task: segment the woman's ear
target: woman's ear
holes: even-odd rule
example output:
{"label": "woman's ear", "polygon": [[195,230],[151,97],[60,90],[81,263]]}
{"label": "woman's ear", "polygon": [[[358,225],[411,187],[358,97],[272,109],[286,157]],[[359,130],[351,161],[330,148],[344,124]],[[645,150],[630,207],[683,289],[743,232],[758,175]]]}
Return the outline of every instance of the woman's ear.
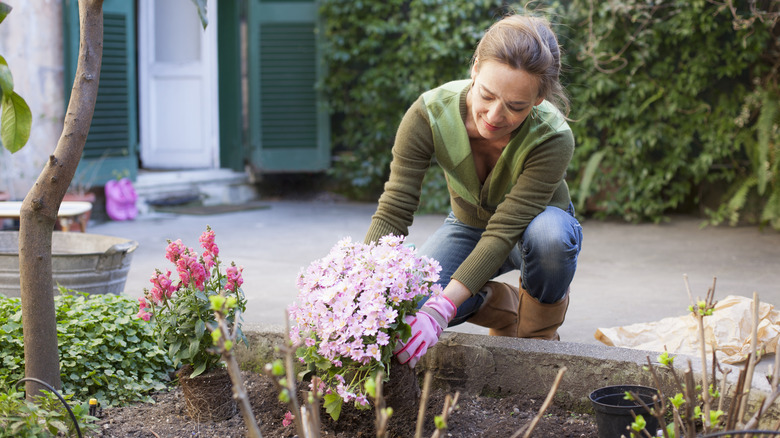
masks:
{"label": "woman's ear", "polygon": [[478,62],[478,58],[475,58],[470,70],[471,70],[471,78],[474,80],[478,72],[478,67],[477,69]]}

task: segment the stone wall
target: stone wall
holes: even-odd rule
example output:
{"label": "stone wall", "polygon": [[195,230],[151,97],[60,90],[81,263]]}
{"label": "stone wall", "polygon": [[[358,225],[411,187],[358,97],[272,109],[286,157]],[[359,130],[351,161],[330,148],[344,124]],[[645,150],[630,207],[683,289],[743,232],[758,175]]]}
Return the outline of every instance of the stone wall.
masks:
{"label": "stone wall", "polygon": [[54,150],[61,133],[65,109],[63,77],[63,51],[62,0],[2,0],[13,8],[10,13],[0,25],[0,53],[8,63],[13,75],[15,91],[25,99],[31,110],[33,120],[30,138],[26,146],[14,155],[2,148],[0,155],[0,191],[7,191],[13,199],[21,201],[35,182],[48,157]]}
{"label": "stone wall", "polygon": [[[536,399],[545,399],[560,368],[567,367],[554,399],[557,405],[579,412],[592,412],[589,396],[595,389],[616,385],[637,385],[657,387],[668,396],[673,395],[675,386],[670,373],[659,372],[659,385],[655,384],[650,373],[645,368],[648,356],[654,361],[659,353],[615,347],[500,337],[452,332],[445,332],[438,343],[425,355],[415,368],[420,378],[427,371],[433,372],[433,386],[452,392],[459,391],[463,393],[497,397],[520,393]],[[274,349],[284,342],[284,331],[279,327],[255,325],[245,325],[244,330],[249,342],[249,348],[242,346],[236,350],[243,369],[258,370],[281,355]],[[753,380],[748,413],[754,413],[757,405],[772,392],[770,386],[762,374],[758,372]],[[729,370],[726,382],[725,411],[731,400],[741,367],[721,364],[721,370]],[[679,355],[675,358],[675,367],[679,374],[687,368],[689,359],[694,378],[700,382],[701,367],[695,358]],[[763,417],[767,424],[774,424],[780,419],[779,402],[775,402]]]}

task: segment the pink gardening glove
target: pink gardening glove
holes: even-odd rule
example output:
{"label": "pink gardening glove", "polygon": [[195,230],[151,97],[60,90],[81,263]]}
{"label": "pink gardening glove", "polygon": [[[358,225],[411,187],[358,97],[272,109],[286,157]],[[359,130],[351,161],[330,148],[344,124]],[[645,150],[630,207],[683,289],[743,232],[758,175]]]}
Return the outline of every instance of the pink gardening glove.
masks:
{"label": "pink gardening glove", "polygon": [[457,309],[450,299],[442,295],[430,297],[415,315],[407,315],[404,320],[411,326],[412,332],[411,336],[405,344],[401,339],[397,343],[394,353],[401,364],[408,364],[410,368],[413,368],[426,351],[435,344],[443,331],[456,314]]}

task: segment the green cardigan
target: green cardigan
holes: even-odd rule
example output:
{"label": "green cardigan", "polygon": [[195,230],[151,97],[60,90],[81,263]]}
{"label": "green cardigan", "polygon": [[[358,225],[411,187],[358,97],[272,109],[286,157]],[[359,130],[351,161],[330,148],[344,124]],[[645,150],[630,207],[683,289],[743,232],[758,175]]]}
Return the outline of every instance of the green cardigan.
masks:
{"label": "green cardigan", "polygon": [[518,242],[530,221],[550,205],[566,210],[571,202],[564,176],[574,150],[573,135],[563,116],[547,101],[536,107],[534,119],[530,115],[515,132],[484,184],[480,184],[463,120],[466,116],[466,97],[471,80],[451,82],[423,94],[409,109],[400,124],[392,151],[391,173],[365,238],[366,242],[375,241],[386,234],[407,235],[418,205],[423,178],[433,157],[445,172],[454,215],[462,222],[485,230],[475,248],[452,276],[475,293],[492,277]]}

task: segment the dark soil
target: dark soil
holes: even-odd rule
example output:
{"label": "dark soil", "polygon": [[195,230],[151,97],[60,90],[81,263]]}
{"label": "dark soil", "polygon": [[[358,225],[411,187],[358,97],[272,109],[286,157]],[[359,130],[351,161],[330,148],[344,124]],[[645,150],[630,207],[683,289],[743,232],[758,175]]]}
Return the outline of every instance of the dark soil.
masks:
{"label": "dark soil", "polygon": [[[99,423],[101,437],[245,437],[246,431],[240,412],[221,422],[196,421],[188,417],[181,388],[177,385],[169,391],[153,395],[156,404],[141,404],[128,407],[106,409],[102,411]],[[544,400],[515,395],[502,398],[475,396],[461,394],[456,409],[448,420],[448,432],[442,436],[453,438],[509,438],[536,416]],[[291,438],[297,436],[293,425],[285,427],[281,423],[289,407],[278,400],[278,393],[272,381],[267,376],[245,371],[243,375],[256,419],[265,438]],[[591,416],[573,413],[553,405],[549,407],[534,429],[532,437],[598,437],[595,421]],[[374,438],[374,410],[357,411],[345,405],[340,419],[336,424],[322,411],[322,436],[340,438]],[[434,431],[433,417],[441,413],[448,392],[433,390],[429,399],[423,437],[430,437]],[[391,422],[390,435],[396,437],[410,438],[414,436],[414,420],[401,424]]]}

